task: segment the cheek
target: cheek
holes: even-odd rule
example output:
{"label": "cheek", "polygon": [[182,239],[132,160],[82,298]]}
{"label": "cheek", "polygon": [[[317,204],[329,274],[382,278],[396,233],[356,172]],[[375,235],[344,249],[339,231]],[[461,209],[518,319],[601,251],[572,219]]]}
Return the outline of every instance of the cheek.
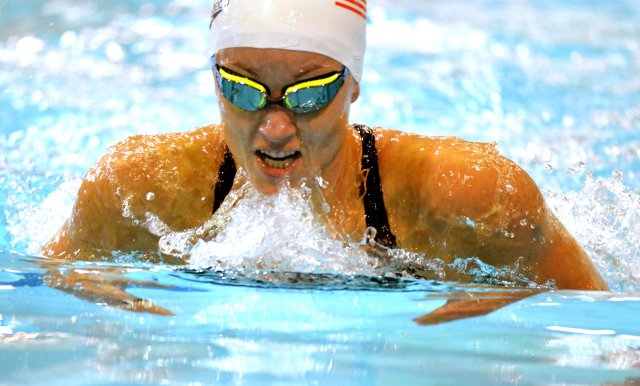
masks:
{"label": "cheek", "polygon": [[225,128],[225,133],[235,137],[241,137],[244,133],[249,131],[253,120],[247,112],[242,111],[224,99],[219,99],[218,103],[220,112],[221,122]]}
{"label": "cheek", "polygon": [[348,133],[348,128],[347,113],[333,112],[327,114],[330,119],[325,116],[306,122],[308,126],[300,130],[302,138],[301,139],[307,151],[309,166],[313,168],[317,167],[323,170],[331,165],[338,155],[344,144]]}
{"label": "cheek", "polygon": [[229,106],[228,103],[222,102],[220,104],[221,121],[226,142],[231,151],[238,160],[243,164],[247,157],[246,150],[251,148],[250,144],[253,137],[255,123],[253,119],[249,119],[248,114],[237,109],[233,106]]}
{"label": "cheek", "polygon": [[346,93],[340,93],[332,103],[317,114],[307,119],[300,119],[298,123],[300,128],[301,135],[304,136],[303,141],[307,143],[309,147],[318,148],[328,151],[342,144],[348,131],[344,129],[348,126],[348,121],[350,102],[346,100]]}

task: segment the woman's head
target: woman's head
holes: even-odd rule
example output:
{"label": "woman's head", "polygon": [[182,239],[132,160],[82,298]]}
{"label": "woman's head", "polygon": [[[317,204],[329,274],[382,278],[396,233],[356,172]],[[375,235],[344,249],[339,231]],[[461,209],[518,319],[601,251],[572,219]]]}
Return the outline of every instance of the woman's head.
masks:
{"label": "woman's head", "polygon": [[346,66],[357,81],[361,80],[362,68],[366,45],[366,0],[215,0],[212,12],[210,28],[210,56],[214,55],[222,49],[240,47],[285,49],[318,53],[330,57]]}
{"label": "woman's head", "polygon": [[[223,95],[218,85],[218,100],[227,144],[239,164],[246,170],[257,189],[265,193],[274,193],[285,179],[295,185],[302,179],[322,175],[330,168],[338,156],[349,133],[348,120],[350,106],[358,97],[359,85],[348,73],[333,98],[323,108],[298,114],[280,103],[271,103],[255,111],[244,110]],[[343,70],[344,66],[333,59],[316,53],[276,49],[240,48],[227,48],[216,54],[216,64],[222,70],[264,86],[269,92],[268,99],[280,100],[291,84],[305,83],[310,79],[330,79]]]}
{"label": "woman's head", "polygon": [[211,36],[211,51],[226,142],[237,161],[247,172],[256,188],[264,193],[274,193],[284,179],[295,185],[302,179],[326,174],[327,170],[334,167],[348,135],[348,118],[350,106],[358,97],[360,76],[364,51],[364,9],[360,14],[337,5],[341,1],[315,0],[296,1],[290,0],[217,0],[212,13]]}

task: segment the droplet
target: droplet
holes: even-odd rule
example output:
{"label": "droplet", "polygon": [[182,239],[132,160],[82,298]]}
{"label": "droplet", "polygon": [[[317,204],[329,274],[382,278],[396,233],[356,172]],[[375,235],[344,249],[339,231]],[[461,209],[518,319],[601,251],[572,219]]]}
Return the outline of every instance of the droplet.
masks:
{"label": "droplet", "polygon": [[584,162],[581,161],[577,163],[575,167],[571,168],[569,168],[567,173],[570,174],[576,174],[581,172],[584,171],[585,167],[585,166]]}
{"label": "droplet", "polygon": [[317,176],[319,177],[316,177],[316,182],[321,188],[326,189],[328,186],[329,185],[327,181],[321,177]]}
{"label": "droplet", "polygon": [[148,192],[146,195],[146,199],[147,201],[151,201],[155,198],[155,194],[152,192]]}

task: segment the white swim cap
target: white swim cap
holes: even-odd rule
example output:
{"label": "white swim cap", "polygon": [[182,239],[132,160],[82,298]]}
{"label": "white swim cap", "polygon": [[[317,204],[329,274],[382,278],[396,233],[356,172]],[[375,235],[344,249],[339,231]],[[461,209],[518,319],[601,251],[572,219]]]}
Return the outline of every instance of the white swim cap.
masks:
{"label": "white swim cap", "polygon": [[214,55],[222,49],[236,47],[273,48],[306,51],[322,54],[337,60],[349,69],[356,81],[360,82],[366,43],[366,0],[215,0],[211,16],[210,37],[210,56]]}

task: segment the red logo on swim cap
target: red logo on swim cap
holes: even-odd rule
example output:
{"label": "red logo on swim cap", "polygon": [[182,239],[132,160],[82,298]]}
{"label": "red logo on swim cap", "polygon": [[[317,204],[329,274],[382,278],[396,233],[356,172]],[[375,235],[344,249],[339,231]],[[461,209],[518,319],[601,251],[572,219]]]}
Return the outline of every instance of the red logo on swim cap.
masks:
{"label": "red logo on swim cap", "polygon": [[343,8],[352,12],[358,15],[366,20],[366,15],[367,7],[366,0],[339,0],[335,2],[336,6]]}

